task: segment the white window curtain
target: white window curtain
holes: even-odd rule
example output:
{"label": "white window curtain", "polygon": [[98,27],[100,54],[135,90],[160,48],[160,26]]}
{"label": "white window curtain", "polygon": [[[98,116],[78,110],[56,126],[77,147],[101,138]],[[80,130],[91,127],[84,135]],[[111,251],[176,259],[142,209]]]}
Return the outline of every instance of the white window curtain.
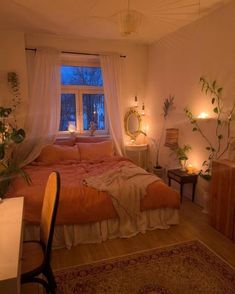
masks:
{"label": "white window curtain", "polygon": [[120,87],[121,71],[121,67],[120,56],[116,54],[110,55],[100,55],[101,60],[101,64],[103,79],[105,99],[105,103],[109,119],[109,128],[112,139],[113,139],[117,155],[123,155],[123,131],[121,114],[120,109]]}
{"label": "white window curtain", "polygon": [[25,128],[26,138],[24,142],[19,147],[17,151],[17,156],[20,161],[22,166],[27,164],[34,160],[40,153],[43,146],[54,142],[56,134],[59,129],[60,117],[60,53],[58,50],[50,48],[40,48],[33,52],[27,51],[28,80],[29,86],[29,103],[27,111]]}

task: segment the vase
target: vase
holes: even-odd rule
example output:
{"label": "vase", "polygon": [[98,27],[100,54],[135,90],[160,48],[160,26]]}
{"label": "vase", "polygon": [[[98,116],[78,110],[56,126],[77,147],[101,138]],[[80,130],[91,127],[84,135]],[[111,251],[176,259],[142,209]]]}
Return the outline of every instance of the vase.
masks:
{"label": "vase", "polygon": [[181,168],[179,168],[183,171],[186,171],[186,164],[187,160],[185,159],[181,159],[179,160],[180,164]]}

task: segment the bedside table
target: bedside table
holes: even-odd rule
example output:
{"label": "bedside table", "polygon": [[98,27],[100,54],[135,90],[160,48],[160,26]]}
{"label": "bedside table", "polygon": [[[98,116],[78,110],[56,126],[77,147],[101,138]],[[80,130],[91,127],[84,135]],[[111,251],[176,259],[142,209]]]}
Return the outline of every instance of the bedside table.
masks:
{"label": "bedside table", "polygon": [[148,168],[147,167],[147,158],[148,148],[148,144],[127,144],[129,145],[125,145],[125,150],[126,156],[130,159],[136,164],[144,169]]}
{"label": "bedside table", "polygon": [[192,185],[192,201],[194,201],[196,184],[197,184],[198,175],[196,174],[189,174],[185,171],[183,171],[179,169],[171,169],[173,170],[168,170],[168,183],[170,187],[171,185],[171,180],[173,180],[179,183],[180,185],[180,189],[181,201],[182,203],[183,192],[183,188],[184,184],[189,183],[193,184]]}

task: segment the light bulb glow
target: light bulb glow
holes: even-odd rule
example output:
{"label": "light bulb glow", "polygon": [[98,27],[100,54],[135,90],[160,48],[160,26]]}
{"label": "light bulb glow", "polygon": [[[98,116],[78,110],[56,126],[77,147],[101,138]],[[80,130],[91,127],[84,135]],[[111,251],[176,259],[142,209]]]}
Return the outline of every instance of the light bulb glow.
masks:
{"label": "light bulb glow", "polygon": [[205,112],[201,112],[198,116],[198,118],[205,119],[209,117],[209,115]]}

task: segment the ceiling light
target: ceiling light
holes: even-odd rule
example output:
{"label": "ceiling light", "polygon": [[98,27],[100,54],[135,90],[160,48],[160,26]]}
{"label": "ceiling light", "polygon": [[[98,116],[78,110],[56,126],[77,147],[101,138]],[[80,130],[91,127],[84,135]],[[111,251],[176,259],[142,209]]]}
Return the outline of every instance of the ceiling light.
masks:
{"label": "ceiling light", "polygon": [[142,14],[139,12],[135,10],[130,10],[130,5],[129,0],[128,1],[128,8],[125,10],[121,11],[118,13],[119,19],[120,34],[123,36],[129,36],[134,34],[137,33],[142,21]]}

